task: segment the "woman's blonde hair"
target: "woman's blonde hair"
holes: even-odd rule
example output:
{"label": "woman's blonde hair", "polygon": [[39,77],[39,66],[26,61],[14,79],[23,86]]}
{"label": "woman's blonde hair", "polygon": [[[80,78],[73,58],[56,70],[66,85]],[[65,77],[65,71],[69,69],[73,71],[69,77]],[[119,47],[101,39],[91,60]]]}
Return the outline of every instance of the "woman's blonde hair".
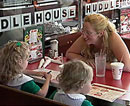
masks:
{"label": "woman's blonde hair", "polygon": [[[111,33],[116,32],[116,29],[114,24],[110,22],[110,20],[106,17],[104,15],[97,13],[96,13],[89,15],[85,16],[84,21],[85,22],[89,22],[97,33],[101,33],[99,32],[104,31],[104,35],[102,36],[103,38],[103,44],[104,46],[103,51],[107,53],[108,54],[107,52],[110,52],[108,51],[109,45],[109,37],[113,34]],[[89,45],[86,50],[87,54],[91,57],[92,52],[91,54],[90,51]]]}
{"label": "woman's blonde hair", "polygon": [[76,91],[80,89],[83,85],[87,83],[87,81],[91,81],[90,80],[92,81],[93,76],[93,72],[92,68],[82,61],[80,60],[72,60],[74,61],[70,61],[64,65],[63,70],[61,70],[61,72],[57,78],[59,82],[59,85],[64,92],[71,91]]}
{"label": "woman's blonde hair", "polygon": [[9,42],[2,48],[0,56],[0,69],[1,67],[0,72],[0,83],[7,84],[5,83],[9,83],[7,82],[12,79],[18,74],[23,73],[21,72],[22,68],[19,64],[19,60],[21,59],[24,60],[22,59],[27,59],[29,55],[29,51],[28,46],[25,42],[19,41],[11,41]]}

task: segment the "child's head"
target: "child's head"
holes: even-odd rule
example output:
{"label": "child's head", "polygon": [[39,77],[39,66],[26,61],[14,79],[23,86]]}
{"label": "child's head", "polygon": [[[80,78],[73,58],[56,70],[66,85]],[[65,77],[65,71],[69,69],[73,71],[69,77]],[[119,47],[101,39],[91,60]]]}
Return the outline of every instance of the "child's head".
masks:
{"label": "child's head", "polygon": [[[85,94],[89,92],[91,86],[91,82],[93,78],[93,72],[92,68],[82,61],[78,60],[75,60],[71,61],[65,64],[62,71],[61,72],[61,73],[58,77],[60,87],[62,88],[64,92],[75,92],[80,90],[81,92],[79,93],[83,93]],[[87,85],[88,86],[85,92],[81,90],[81,89],[85,88],[83,87]]]}
{"label": "child's head", "polygon": [[22,73],[23,70],[26,69],[28,63],[27,61],[29,54],[29,49],[28,45],[24,42],[20,41],[11,41],[6,44],[5,45],[2,49],[1,51],[0,62],[0,68],[1,66],[0,75],[0,82],[2,83],[6,83],[11,79],[18,74]]}

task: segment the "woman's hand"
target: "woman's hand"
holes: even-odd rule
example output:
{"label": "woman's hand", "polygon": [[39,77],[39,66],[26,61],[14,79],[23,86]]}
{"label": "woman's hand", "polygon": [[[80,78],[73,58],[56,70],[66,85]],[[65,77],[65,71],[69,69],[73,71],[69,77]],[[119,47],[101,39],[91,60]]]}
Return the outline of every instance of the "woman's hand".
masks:
{"label": "woman's hand", "polygon": [[130,68],[124,66],[123,70],[127,72],[130,72]]}
{"label": "woman's hand", "polygon": [[95,68],[95,61],[93,59],[90,59],[85,61],[86,63],[86,64],[90,65],[94,70]]}

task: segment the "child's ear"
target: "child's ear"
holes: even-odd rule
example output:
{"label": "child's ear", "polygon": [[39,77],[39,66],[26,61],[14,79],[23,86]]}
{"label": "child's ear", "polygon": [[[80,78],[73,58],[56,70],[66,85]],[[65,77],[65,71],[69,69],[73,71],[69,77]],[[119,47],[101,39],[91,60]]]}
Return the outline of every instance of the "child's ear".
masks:
{"label": "child's ear", "polygon": [[22,64],[22,59],[19,59],[18,62],[20,64]]}
{"label": "child's ear", "polygon": [[84,86],[84,85],[83,83],[81,86],[81,90]]}
{"label": "child's ear", "polygon": [[84,87],[82,84],[81,89]]}

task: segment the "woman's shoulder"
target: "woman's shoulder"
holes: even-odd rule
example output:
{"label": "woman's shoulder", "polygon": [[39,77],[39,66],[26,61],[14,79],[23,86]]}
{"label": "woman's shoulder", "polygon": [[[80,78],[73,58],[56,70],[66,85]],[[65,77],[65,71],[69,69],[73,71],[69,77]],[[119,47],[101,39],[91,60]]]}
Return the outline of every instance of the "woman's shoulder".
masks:
{"label": "woman's shoulder", "polygon": [[[120,46],[121,48],[123,44],[124,45],[123,41],[121,37],[118,33],[114,32],[113,32],[111,37],[109,39],[109,46],[112,50],[116,51],[114,50],[119,50]],[[117,49],[117,47],[118,47],[118,48]]]}
{"label": "woman's shoulder", "polygon": [[79,36],[77,40],[80,41],[84,41],[83,37],[81,36]]}
{"label": "woman's shoulder", "polygon": [[85,41],[81,35],[74,43],[78,44],[79,45],[83,45],[81,46],[86,45]]}
{"label": "woman's shoulder", "polygon": [[117,42],[121,42],[121,36],[116,32],[112,32],[110,37],[109,38],[109,43],[111,44],[115,44]]}
{"label": "woman's shoulder", "polygon": [[112,32],[110,38],[111,39],[119,38],[121,36],[116,32]]}

